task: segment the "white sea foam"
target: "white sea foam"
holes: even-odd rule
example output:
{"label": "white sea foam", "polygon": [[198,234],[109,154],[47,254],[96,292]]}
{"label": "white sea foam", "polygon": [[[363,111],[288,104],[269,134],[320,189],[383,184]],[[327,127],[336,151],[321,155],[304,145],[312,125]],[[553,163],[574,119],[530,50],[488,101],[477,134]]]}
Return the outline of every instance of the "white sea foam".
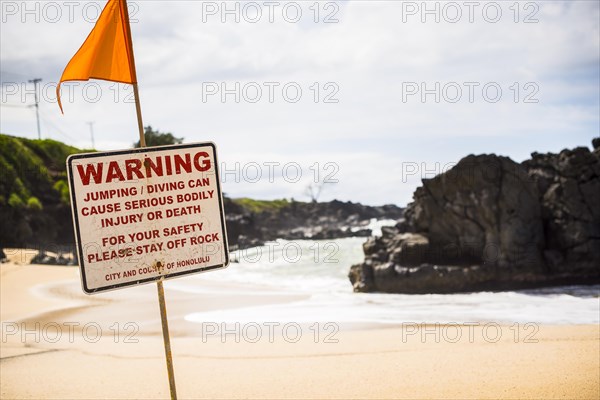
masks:
{"label": "white sea foam", "polygon": [[[259,295],[285,293],[308,294],[308,299],[291,303],[266,305],[194,313],[186,316],[186,320],[194,322],[295,322],[300,323],[321,322],[395,324],[406,322],[449,323],[477,322],[567,324],[600,324],[600,286],[576,286],[505,292],[484,292],[441,295],[437,294],[419,295],[368,293],[353,293],[347,274],[351,265],[361,262],[363,258],[362,245],[364,238],[347,238],[345,239],[312,241],[308,240],[289,241],[279,240],[258,248],[235,252],[232,256],[239,261],[224,270],[191,277],[184,286],[176,281],[169,282],[169,286],[173,289],[205,293],[211,290],[202,282],[209,281],[236,283],[249,288],[245,293]],[[381,226],[390,223],[380,221],[371,223],[370,228],[379,235]],[[270,291],[257,291],[252,286],[270,287]]]}

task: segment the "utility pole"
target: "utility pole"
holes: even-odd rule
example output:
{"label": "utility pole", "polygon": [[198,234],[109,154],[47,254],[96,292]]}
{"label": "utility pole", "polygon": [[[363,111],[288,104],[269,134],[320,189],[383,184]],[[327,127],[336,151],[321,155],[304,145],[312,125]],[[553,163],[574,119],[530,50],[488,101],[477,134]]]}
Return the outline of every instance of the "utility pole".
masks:
{"label": "utility pole", "polygon": [[88,124],[90,128],[90,132],[92,145],[92,149],[95,149],[94,137],[93,126],[95,122],[94,121],[90,121],[86,123]]}
{"label": "utility pole", "polygon": [[34,84],[34,88],[35,104],[36,111],[37,125],[38,139],[41,139],[41,131],[40,126],[39,109],[38,88],[38,84],[43,79],[39,78],[34,79],[27,81]]}

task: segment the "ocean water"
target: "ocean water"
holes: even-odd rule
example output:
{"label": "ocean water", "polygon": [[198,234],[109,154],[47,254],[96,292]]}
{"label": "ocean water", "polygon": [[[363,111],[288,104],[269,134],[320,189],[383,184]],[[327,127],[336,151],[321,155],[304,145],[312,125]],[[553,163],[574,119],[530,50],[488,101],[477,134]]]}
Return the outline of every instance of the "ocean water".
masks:
{"label": "ocean water", "polygon": [[[186,316],[186,320],[194,322],[240,323],[289,322],[303,323],[328,322],[359,324],[446,323],[493,322],[500,324],[527,323],[552,324],[600,324],[600,285],[559,287],[517,291],[414,295],[370,293],[353,293],[347,274],[351,265],[361,262],[363,258],[362,247],[365,238],[347,238],[332,240],[299,240],[293,241],[279,240],[257,248],[234,252],[231,258],[239,261],[231,264],[227,269],[193,276],[185,280],[168,281],[168,287],[172,289],[200,293],[209,293],[219,286],[202,284],[207,281],[236,284],[236,292],[262,296],[288,294],[296,294],[305,299],[297,301],[193,313]],[[390,225],[394,221],[372,221],[370,228],[379,235],[381,226]]]}

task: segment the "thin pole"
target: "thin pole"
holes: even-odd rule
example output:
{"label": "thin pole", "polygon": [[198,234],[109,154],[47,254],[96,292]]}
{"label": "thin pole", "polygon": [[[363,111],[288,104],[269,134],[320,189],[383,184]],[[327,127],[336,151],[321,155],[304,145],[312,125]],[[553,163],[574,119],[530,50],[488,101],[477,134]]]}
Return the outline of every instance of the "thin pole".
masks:
{"label": "thin pole", "polygon": [[[168,375],[171,399],[176,400],[177,398],[175,381],[169,331],[163,284],[162,279],[157,281],[157,288],[162,329]],[[125,19],[125,28],[128,41],[131,46],[129,50],[130,64],[132,71],[134,80],[133,87],[139,135],[140,147],[142,148],[146,146],[139,94],[132,41],[129,20],[128,10],[126,0],[122,0],[121,5],[121,10]]]}
{"label": "thin pole", "polygon": [[[177,398],[173,362],[171,349],[167,315],[163,284],[162,280],[157,280],[157,288],[160,312],[163,337],[168,375],[171,399],[176,400]],[[137,83],[134,83],[133,86],[139,132],[140,143],[140,147],[146,147],[142,118],[138,87]]]}
{"label": "thin pole", "polygon": [[157,284],[157,288],[158,294],[162,328],[168,374],[171,399],[176,400],[177,398],[175,380],[171,348],[170,343],[168,322],[166,310],[166,306],[164,294],[163,281],[158,279]]}
{"label": "thin pole", "polygon": [[95,145],[94,136],[93,128],[94,122],[92,121],[88,122],[87,122],[90,128],[91,141],[92,145],[92,149],[95,149]]}
{"label": "thin pole", "polygon": [[38,89],[38,84],[43,79],[37,78],[36,78],[32,80],[29,80],[29,82],[34,84],[34,91],[35,105],[36,113],[37,127],[38,139],[41,139],[40,119],[39,116],[39,105],[38,92],[37,87]]}
{"label": "thin pole", "polygon": [[146,147],[146,146],[143,123],[142,119],[141,108],[139,98],[138,83],[133,83],[134,98],[135,100],[138,125],[139,135],[140,147]]}

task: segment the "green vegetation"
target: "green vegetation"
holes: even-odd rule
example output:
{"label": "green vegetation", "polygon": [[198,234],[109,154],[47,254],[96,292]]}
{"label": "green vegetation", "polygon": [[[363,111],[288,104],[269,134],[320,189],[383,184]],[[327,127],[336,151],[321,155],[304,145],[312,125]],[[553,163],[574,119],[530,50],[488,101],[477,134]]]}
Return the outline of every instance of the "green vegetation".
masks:
{"label": "green vegetation", "polygon": [[26,206],[34,210],[43,209],[43,202],[55,200],[68,204],[69,200],[68,191],[68,186],[66,182],[66,160],[69,154],[87,152],[51,139],[39,140],[33,140],[0,134],[0,205],[5,205],[7,201],[9,207],[17,208]]}
{"label": "green vegetation", "polygon": [[248,198],[240,198],[231,200],[235,203],[250,212],[255,213],[268,212],[277,211],[290,206],[292,204],[287,199],[275,200],[270,201],[262,200],[256,200]]}
{"label": "green vegetation", "polygon": [[20,140],[33,152],[37,155],[44,161],[47,168],[54,171],[59,171],[66,172],[66,160],[69,155],[79,153],[91,152],[95,150],[82,150],[51,139],[37,140],[33,140],[18,138]]}
{"label": "green vegetation", "polygon": [[27,208],[32,209],[30,210],[35,210],[39,211],[43,209],[43,207],[41,203],[37,198],[32,196],[32,197],[29,198],[27,202]]}
{"label": "green vegetation", "polygon": [[0,220],[4,229],[0,229],[0,245],[19,247],[64,244],[72,244],[74,240],[73,235],[72,221],[70,217],[69,193],[66,170],[66,160],[69,154],[87,152],[54,140],[33,140],[0,134]]}
{"label": "green vegetation", "polygon": [[[0,206],[6,206],[15,210],[20,209],[41,210],[47,205],[57,203],[69,205],[70,200],[66,169],[66,159],[70,154],[91,152],[96,150],[82,150],[52,139],[35,140],[0,134]],[[176,138],[170,133],[162,133],[147,126],[145,130],[145,135],[148,146],[155,146],[181,143],[183,138]]]}
{"label": "green vegetation", "polygon": [[61,201],[66,204],[70,204],[70,193],[67,181],[66,179],[60,179],[54,184],[53,189],[57,191],[60,195]]}
{"label": "green vegetation", "polygon": [[[153,130],[151,126],[146,126],[144,132],[145,141],[147,147],[180,144],[183,142],[183,138],[178,138],[174,137],[172,133],[162,133],[157,130]],[[141,143],[138,140],[134,145],[134,147],[139,148]]]}
{"label": "green vegetation", "polygon": [[18,194],[14,193],[12,193],[9,198],[8,203],[9,206],[13,208],[20,208],[24,206],[24,202],[23,201]]}

